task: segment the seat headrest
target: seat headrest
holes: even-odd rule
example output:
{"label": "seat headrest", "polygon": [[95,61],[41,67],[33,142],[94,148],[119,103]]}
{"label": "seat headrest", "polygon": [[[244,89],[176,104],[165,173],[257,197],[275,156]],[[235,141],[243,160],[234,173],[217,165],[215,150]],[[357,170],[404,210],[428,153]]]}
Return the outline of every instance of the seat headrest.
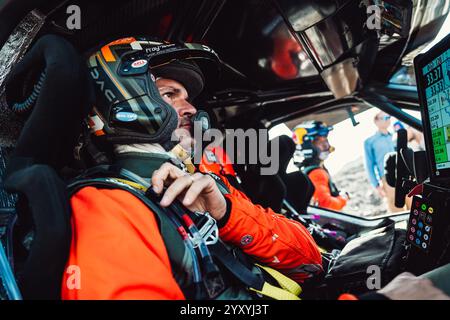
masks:
{"label": "seat headrest", "polygon": [[292,139],[292,138],[286,135],[282,135],[273,139],[273,141],[278,140],[279,146],[279,173],[281,174],[285,174],[289,163],[292,158],[296,148],[295,142]]}

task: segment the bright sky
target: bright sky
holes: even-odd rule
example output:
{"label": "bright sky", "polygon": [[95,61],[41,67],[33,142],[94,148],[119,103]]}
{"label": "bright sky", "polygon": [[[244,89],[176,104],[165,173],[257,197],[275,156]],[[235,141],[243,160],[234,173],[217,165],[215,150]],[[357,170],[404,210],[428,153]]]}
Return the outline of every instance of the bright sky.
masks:
{"label": "bright sky", "polygon": [[364,151],[364,140],[371,136],[376,132],[376,128],[373,119],[380,110],[373,108],[355,116],[356,121],[360,123],[354,127],[350,119],[348,119],[335,125],[333,131],[329,132],[329,143],[337,149],[333,152],[325,162],[326,166],[332,175],[336,174],[344,165],[355,160],[363,155]]}

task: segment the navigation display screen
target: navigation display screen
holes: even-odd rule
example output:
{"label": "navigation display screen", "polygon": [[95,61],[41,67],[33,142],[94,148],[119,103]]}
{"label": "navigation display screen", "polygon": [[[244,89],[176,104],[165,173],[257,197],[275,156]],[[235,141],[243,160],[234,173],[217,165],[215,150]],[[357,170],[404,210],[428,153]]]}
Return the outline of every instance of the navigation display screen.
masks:
{"label": "navigation display screen", "polygon": [[437,170],[450,168],[450,48],[434,59],[421,70],[425,80],[425,95],[428,111],[434,151],[434,157]]}

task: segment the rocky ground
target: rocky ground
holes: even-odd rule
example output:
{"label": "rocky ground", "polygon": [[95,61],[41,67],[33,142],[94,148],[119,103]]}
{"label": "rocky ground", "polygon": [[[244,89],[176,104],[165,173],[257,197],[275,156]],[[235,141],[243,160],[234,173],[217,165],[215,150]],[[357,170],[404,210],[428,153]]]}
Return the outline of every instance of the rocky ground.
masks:
{"label": "rocky ground", "polygon": [[363,157],[349,163],[333,177],[333,180],[340,190],[348,192],[350,195],[350,199],[344,209],[346,213],[352,214],[360,216],[371,217],[382,215],[387,213],[386,206],[384,202],[374,191],[368,180],[365,170]]}

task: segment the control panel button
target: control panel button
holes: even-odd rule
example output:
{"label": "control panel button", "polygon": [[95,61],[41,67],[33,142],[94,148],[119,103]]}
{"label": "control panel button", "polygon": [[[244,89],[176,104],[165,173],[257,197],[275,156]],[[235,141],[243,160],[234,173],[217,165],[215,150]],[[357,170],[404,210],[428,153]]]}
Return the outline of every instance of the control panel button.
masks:
{"label": "control panel button", "polygon": [[435,210],[431,207],[430,208],[429,206],[428,211],[431,215],[434,211]]}
{"label": "control panel button", "polygon": [[421,237],[422,235],[422,231],[418,230],[416,234],[417,234],[418,237]]}
{"label": "control panel button", "polygon": [[419,222],[418,225],[419,228],[422,229],[424,225],[423,226],[423,222]]}
{"label": "control panel button", "polygon": [[414,241],[414,236],[412,235],[409,236],[410,241]]}
{"label": "control panel button", "polygon": [[417,245],[420,245],[421,243],[420,239],[416,239],[415,241]]}
{"label": "control panel button", "polygon": [[428,234],[424,234],[423,239],[426,241],[428,241],[429,237]]}
{"label": "control panel button", "polygon": [[429,214],[426,218],[426,222],[429,224],[433,223],[432,222],[432,216],[430,215]]}
{"label": "control panel button", "polygon": [[417,224],[417,220],[416,219],[412,219],[412,221],[411,221],[413,225],[416,225]]}
{"label": "control panel button", "polygon": [[422,204],[421,207],[422,210],[425,211],[426,211],[427,207],[426,204]]}
{"label": "control panel button", "polygon": [[422,248],[425,249],[427,248],[427,245],[424,241],[422,244]]}
{"label": "control panel button", "polygon": [[431,228],[430,226],[425,226],[425,230],[426,232],[430,232]]}
{"label": "control panel button", "polygon": [[418,215],[418,213],[419,213],[417,209],[414,209],[413,213],[414,215]]}
{"label": "control panel button", "polygon": [[412,229],[410,229],[412,233],[415,233],[416,231],[417,230],[413,227],[410,228]]}

